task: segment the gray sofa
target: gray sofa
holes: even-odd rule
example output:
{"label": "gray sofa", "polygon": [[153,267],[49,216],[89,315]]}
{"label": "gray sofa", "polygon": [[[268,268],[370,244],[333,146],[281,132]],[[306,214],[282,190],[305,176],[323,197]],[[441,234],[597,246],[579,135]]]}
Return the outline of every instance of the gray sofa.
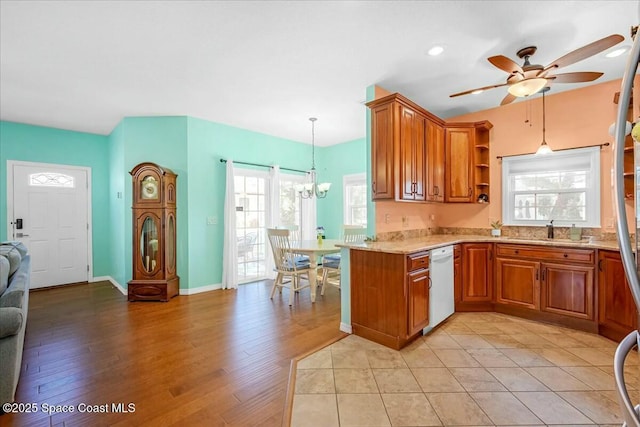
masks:
{"label": "gray sofa", "polygon": [[0,405],[14,401],[15,393],[20,375],[28,308],[30,273],[30,258],[24,245],[18,242],[5,242],[0,244]]}

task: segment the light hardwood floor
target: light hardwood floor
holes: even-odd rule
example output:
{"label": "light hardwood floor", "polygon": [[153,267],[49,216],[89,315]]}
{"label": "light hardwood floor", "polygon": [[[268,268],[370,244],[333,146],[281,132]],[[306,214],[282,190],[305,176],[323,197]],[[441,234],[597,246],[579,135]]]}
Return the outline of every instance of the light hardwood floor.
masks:
{"label": "light hardwood floor", "polygon": [[[15,402],[36,404],[41,411],[44,405],[70,405],[74,413],[3,414],[0,418],[0,426],[100,426],[104,425],[193,426],[279,426],[282,421],[291,360],[339,337],[340,298],[338,289],[330,288],[311,305],[308,290],[303,290],[289,308],[287,290],[269,300],[270,282],[242,285],[238,291],[227,290],[177,297],[167,303],[155,302],[130,302],[108,282],[55,288],[31,293],[22,372]],[[81,405],[109,405],[109,413],[80,413]],[[112,411],[111,403],[135,404],[135,412],[117,413]]]}

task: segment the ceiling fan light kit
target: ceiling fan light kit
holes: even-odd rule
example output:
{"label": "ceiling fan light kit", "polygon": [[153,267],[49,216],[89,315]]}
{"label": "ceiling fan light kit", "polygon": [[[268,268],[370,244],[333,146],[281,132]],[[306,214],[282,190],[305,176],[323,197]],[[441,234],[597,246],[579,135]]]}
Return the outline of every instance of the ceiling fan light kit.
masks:
{"label": "ceiling fan light kit", "polygon": [[612,34],[568,53],[545,66],[530,63],[529,58],[537,52],[536,46],[529,46],[519,50],[516,55],[525,61],[522,66],[503,55],[489,56],[488,61],[497,68],[509,73],[505,83],[492,85],[473,89],[453,94],[449,97],[455,97],[470,94],[477,94],[489,89],[507,86],[508,93],[502,101],[501,105],[509,104],[519,97],[526,97],[536,93],[554,83],[578,83],[594,81],[604,74],[599,72],[575,72],[559,74],[553,74],[557,69],[573,64],[602,52],[623,41],[624,37],[618,34]]}
{"label": "ceiling fan light kit", "polygon": [[508,87],[508,92],[513,95],[517,97],[526,97],[534,94],[540,91],[547,84],[547,80],[544,78],[532,78],[523,80]]}

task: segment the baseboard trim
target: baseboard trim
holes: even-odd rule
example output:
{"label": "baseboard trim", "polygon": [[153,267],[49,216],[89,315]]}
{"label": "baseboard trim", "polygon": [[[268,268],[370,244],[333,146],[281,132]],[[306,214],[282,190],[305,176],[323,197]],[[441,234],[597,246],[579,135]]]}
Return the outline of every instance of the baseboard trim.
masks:
{"label": "baseboard trim", "polygon": [[351,324],[348,324],[341,322],[339,327],[340,331],[350,334],[354,333],[353,332]]}
{"label": "baseboard trim", "polygon": [[110,276],[101,276],[97,277],[93,277],[90,281],[90,283],[95,282],[103,281],[107,281],[111,282],[114,287],[119,290],[122,294],[126,296],[128,295],[128,291],[114,279]]}
{"label": "baseboard trim", "polygon": [[219,283],[217,284],[207,285],[195,288],[180,289],[179,294],[182,295],[190,295],[217,290],[222,289],[222,285],[223,284]]}

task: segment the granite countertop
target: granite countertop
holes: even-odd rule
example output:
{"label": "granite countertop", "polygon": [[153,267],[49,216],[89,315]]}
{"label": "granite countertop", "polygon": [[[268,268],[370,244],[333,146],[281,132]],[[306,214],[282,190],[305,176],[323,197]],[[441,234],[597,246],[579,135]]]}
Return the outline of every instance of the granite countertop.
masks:
{"label": "granite countertop", "polygon": [[573,241],[569,239],[539,239],[512,237],[497,237],[474,235],[465,235],[440,234],[402,240],[369,242],[353,244],[347,243],[336,244],[336,246],[360,250],[364,250],[389,253],[406,254],[435,249],[439,247],[462,243],[468,243],[477,242],[525,244],[533,245],[594,249],[620,250],[617,240],[594,240],[591,238],[584,238],[579,241]]}

